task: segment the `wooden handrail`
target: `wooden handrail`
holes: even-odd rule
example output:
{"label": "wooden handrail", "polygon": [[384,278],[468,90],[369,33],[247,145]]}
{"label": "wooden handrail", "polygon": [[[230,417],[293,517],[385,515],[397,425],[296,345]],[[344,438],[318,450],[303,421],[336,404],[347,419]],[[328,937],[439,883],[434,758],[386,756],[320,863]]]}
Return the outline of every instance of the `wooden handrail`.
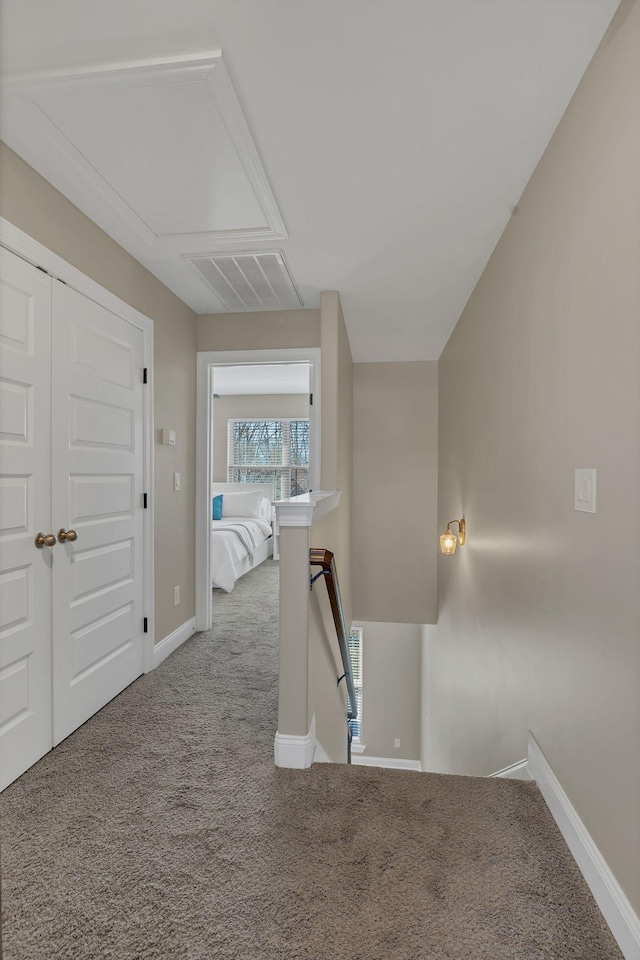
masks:
{"label": "wooden handrail", "polygon": [[348,649],[348,643],[334,554],[329,550],[322,548],[311,548],[309,552],[309,561],[311,566],[318,566],[322,568],[320,573],[311,578],[311,586],[320,577],[324,575],[343,665],[343,676],[338,679],[338,684],[343,677],[346,682],[350,708],[348,715],[349,720],[357,719],[357,704]]}

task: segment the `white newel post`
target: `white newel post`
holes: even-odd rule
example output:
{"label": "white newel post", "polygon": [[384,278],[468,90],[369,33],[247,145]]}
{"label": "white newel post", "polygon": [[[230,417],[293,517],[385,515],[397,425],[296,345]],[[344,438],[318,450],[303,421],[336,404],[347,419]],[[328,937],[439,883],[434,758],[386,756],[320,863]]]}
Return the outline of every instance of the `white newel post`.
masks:
{"label": "white newel post", "polygon": [[314,717],[310,708],[308,683],[309,661],[309,602],[310,594],[309,533],[311,525],[329,513],[339,505],[340,491],[323,492],[319,491],[276,502],[275,507],[278,527],[280,531],[280,651],[278,729],[275,736],[274,753],[276,765],[291,768],[305,768],[311,765],[315,748]]}

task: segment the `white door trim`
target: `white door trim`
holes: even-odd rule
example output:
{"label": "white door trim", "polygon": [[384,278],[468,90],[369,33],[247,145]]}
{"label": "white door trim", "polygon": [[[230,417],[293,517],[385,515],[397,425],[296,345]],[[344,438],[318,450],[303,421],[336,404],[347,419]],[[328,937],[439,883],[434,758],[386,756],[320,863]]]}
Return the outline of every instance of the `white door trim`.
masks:
{"label": "white door trim", "polygon": [[147,619],[147,633],[145,637],[145,673],[153,668],[154,628],[154,550],[153,441],[154,431],[153,388],[154,324],[151,320],[4,218],[0,216],[0,244],[37,267],[43,268],[53,277],[61,280],[84,296],[97,303],[141,330],[144,336],[144,364],[148,371],[148,388],[144,393],[143,484],[149,500],[149,508],[145,511],[143,533],[144,581],[144,615]]}
{"label": "white door trim", "polygon": [[4,425],[15,438],[4,435],[0,449],[4,527],[0,545],[1,612],[0,664],[2,717],[0,728],[0,792],[52,748],[52,572],[57,562],[51,547],[34,550],[34,537],[37,531],[53,532],[51,501],[51,379],[52,279],[3,247],[0,251],[0,288],[9,295],[3,305],[2,325],[8,336],[0,346],[1,404],[14,402],[13,426]]}
{"label": "white door trim", "polygon": [[309,362],[313,367],[314,384],[313,420],[312,440],[313,446],[313,475],[309,477],[312,489],[319,489],[321,472],[320,456],[321,438],[321,347],[305,348],[197,352],[197,436],[196,461],[196,630],[209,630],[212,620],[212,601],[209,551],[210,505],[210,494],[212,483],[211,449],[212,445],[212,413],[211,400],[213,389],[213,368],[217,366],[260,363],[297,362]]}

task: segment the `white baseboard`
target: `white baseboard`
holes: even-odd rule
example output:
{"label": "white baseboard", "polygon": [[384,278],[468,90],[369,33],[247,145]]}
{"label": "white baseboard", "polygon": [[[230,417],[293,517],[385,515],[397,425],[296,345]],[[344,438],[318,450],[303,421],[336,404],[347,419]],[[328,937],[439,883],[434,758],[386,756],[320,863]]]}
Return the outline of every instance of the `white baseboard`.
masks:
{"label": "white baseboard", "polygon": [[525,780],[532,780],[528,767],[528,760],[524,759],[508,766],[490,775],[493,778],[507,778]]}
{"label": "white baseboard", "polygon": [[361,754],[352,754],[351,761],[353,765],[361,765],[404,770],[409,770],[421,772],[422,768],[419,760],[413,760],[368,756]]}
{"label": "white baseboard", "polygon": [[193,635],[196,631],[196,618],[192,617],[191,619],[182,625],[158,643],[154,645],[152,665],[151,669],[154,669],[174,651]]}
{"label": "white baseboard", "polygon": [[316,739],[315,732],[316,726],[314,713],[309,731],[306,735],[302,736],[283,734],[276,732],[274,744],[274,758],[276,766],[295,769],[305,769],[310,767],[313,761],[316,747]]}
{"label": "white baseboard", "polygon": [[316,740],[314,755],[313,759],[313,763],[330,763],[332,762],[330,758],[320,743]]}
{"label": "white baseboard", "polygon": [[529,768],[558,826],[626,960],[640,960],[640,921],[561,785],[531,732],[529,732],[528,751]]}

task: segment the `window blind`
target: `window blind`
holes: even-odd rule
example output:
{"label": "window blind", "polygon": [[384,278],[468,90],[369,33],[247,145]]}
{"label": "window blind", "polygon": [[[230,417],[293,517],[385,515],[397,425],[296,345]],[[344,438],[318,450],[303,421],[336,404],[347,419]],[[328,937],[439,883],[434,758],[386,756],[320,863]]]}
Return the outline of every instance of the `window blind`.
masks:
{"label": "window blind", "polygon": [[355,691],[358,718],[350,723],[354,742],[361,742],[362,718],[362,647],[363,629],[360,627],[354,627],[351,631],[348,640],[348,649],[352,675]]}
{"label": "window blind", "polygon": [[308,492],[309,480],[309,420],[285,418],[275,420],[255,419],[229,419],[228,424],[228,481],[235,483],[274,483],[276,500]]}

